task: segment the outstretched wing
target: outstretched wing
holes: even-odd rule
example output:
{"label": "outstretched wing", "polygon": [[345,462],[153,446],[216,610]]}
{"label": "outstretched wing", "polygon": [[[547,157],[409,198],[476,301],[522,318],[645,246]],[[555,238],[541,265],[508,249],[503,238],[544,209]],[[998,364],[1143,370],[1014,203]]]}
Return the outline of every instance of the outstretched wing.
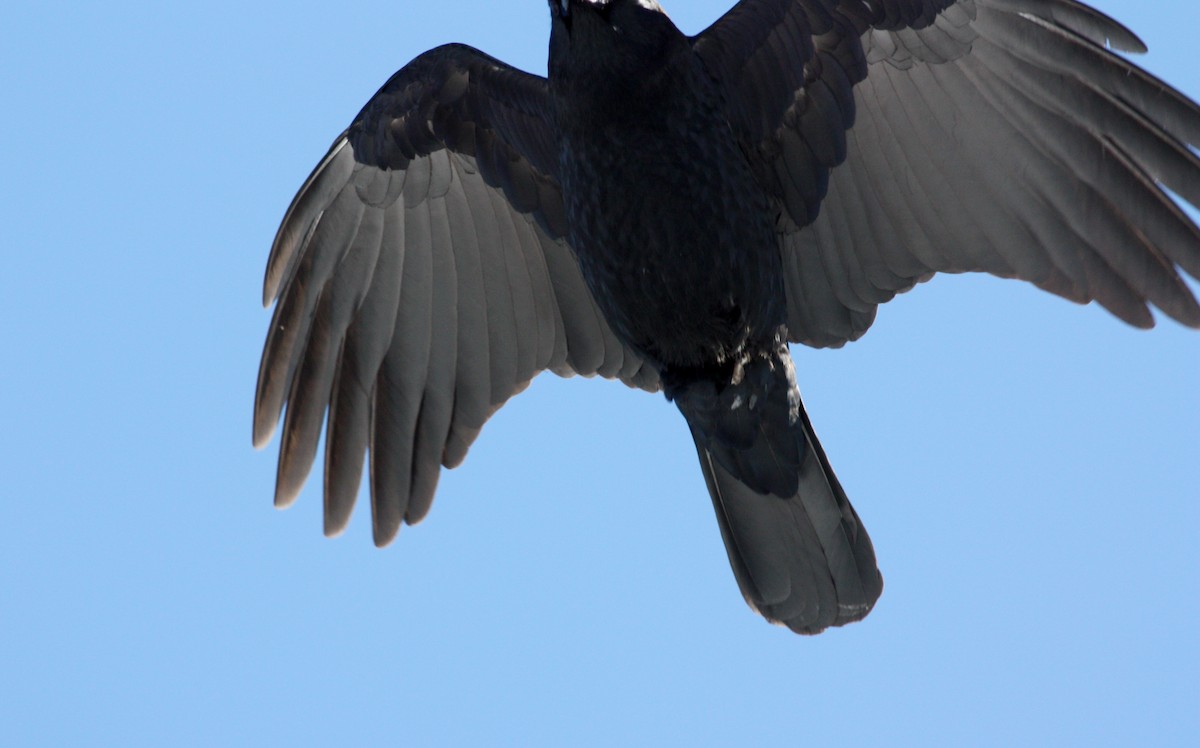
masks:
{"label": "outstretched wing", "polygon": [[315,457],[323,420],[327,423],[324,481],[326,533],[340,532],[349,520],[368,449],[375,543],[390,542],[403,521],[414,524],[428,512],[441,466],[458,465],[487,418],[542,370],[619,378],[631,385],[655,390],[658,376],[615,339],[583,282],[573,254],[563,241],[565,218],[556,177],[556,155],[544,79],[525,74],[465,46],[451,45],[424,53],[392,77],[337,140],[294,199],[277,234],[266,273],[264,304],[278,301],[263,352],[255,404],[254,443],[268,442],[286,403],[275,503],[286,506],[297,496]]}
{"label": "outstretched wing", "polygon": [[1081,304],[1093,300],[1139,328],[1153,325],[1148,302],[1185,325],[1200,327],[1200,307],[1179,273],[1200,277],[1200,231],[1163,190],[1164,185],[1190,204],[1200,206],[1200,160],[1187,146],[1200,146],[1200,108],[1177,91],[1108,50],[1145,51],[1135,35],[1093,9],[1070,0],[746,0],[694,41],[696,48],[726,88],[732,123],[782,210],[791,339],[816,346],[837,346],[861,336],[873,322],[877,306],[938,272],[982,271],[1022,279]]}

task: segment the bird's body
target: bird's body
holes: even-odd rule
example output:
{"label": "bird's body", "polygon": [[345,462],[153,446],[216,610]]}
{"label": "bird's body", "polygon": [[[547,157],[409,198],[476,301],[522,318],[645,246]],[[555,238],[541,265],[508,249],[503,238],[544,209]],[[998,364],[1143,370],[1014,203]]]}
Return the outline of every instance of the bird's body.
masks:
{"label": "bird's body", "polygon": [[[559,133],[560,180],[570,227],[570,241],[590,290],[616,335],[659,367],[701,367],[719,364],[752,351],[773,350],[781,339],[786,310],[779,241],[767,195],[759,188],[727,122],[719,92],[682,34],[672,27],[663,29],[668,49],[655,68],[640,68],[624,76],[551,58],[550,86]],[[599,21],[581,11],[575,24]],[[612,86],[591,84],[598,79]]]}
{"label": "bird's body", "polygon": [[448,44],[419,56],[384,84],[314,171],[285,215],[268,264],[265,300],[280,299],[264,351],[255,412],[255,442],[266,442],[287,402],[276,501],[290,503],[308,474],[324,421],[328,423],[325,463],[326,532],[337,533],[349,519],[368,450],[375,541],[381,545],[429,511],[440,468],[457,466],[489,416],[540,371],[613,377],[672,399],[688,422],[735,577],[748,603],[770,620],[807,634],[863,618],[883,591],[871,542],[829,464],[802,405],[788,343],[838,347],[867,331],[879,305],[938,272],[982,271],[1022,279],[1077,302],[1096,301],[1130,324],[1152,326],[1151,303],[1189,327],[1200,327],[1200,308],[1180,273],[1200,276],[1200,231],[1162,189],[1200,206],[1199,106],[1108,50],[1143,48],[1123,26],[1072,0],[745,0],[695,38],[682,35],[654,0],[553,0],[548,79],[528,75],[468,47]]}

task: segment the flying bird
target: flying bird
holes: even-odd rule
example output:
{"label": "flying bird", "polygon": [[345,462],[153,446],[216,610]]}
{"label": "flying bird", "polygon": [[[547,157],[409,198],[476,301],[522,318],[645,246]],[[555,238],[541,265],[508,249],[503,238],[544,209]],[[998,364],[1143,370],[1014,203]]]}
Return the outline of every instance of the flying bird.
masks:
{"label": "flying bird", "polygon": [[836,477],[803,408],[788,343],[835,348],[864,335],[882,303],[939,273],[983,272],[1024,280],[1077,303],[1096,302],[1129,325],[1151,327],[1150,304],[1188,327],[1200,327],[1200,307],[1181,275],[1200,277],[1200,230],[1166,192],[1200,207],[1200,106],[1112,51],[1146,51],[1132,31],[1073,0],[742,0],[700,35],[683,35],[654,0],[552,0],[548,76],[530,75],[465,45],[450,44],[422,53],[388,80],[334,143],[296,195],[275,238],[266,272],[263,304],[276,304],[262,357],[254,414],[254,443],[266,444],[284,412],[275,501],[292,503],[311,469],[324,423],[324,521],[326,534],[340,533],[350,518],[368,454],[373,538],[381,546],[428,513],[441,468],[459,465],[488,418],[541,371],[617,379],[674,401],[690,428],[736,581],[748,604],[769,620],[806,635],[865,617],[883,590],[870,538]]}

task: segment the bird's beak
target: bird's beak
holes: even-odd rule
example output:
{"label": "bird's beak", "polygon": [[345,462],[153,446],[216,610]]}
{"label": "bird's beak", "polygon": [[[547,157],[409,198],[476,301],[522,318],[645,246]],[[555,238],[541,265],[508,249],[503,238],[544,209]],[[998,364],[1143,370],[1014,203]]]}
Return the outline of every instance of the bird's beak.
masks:
{"label": "bird's beak", "polygon": [[570,0],[558,0],[559,5],[561,14],[564,18],[569,17],[570,13]]}

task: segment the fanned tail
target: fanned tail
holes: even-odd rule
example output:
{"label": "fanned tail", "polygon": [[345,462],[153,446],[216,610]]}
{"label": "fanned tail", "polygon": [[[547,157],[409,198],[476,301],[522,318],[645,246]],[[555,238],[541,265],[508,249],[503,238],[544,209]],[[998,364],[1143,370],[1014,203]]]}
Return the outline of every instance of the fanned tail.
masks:
{"label": "fanned tail", "polygon": [[831,469],[800,400],[790,358],[784,348],[783,355],[749,361],[730,384],[721,387],[710,380],[679,383],[667,391],[688,420],[735,577],[748,604],[766,618],[803,634],[816,634],[829,627],[860,620],[869,613],[882,591],[882,581],[868,534]]}

